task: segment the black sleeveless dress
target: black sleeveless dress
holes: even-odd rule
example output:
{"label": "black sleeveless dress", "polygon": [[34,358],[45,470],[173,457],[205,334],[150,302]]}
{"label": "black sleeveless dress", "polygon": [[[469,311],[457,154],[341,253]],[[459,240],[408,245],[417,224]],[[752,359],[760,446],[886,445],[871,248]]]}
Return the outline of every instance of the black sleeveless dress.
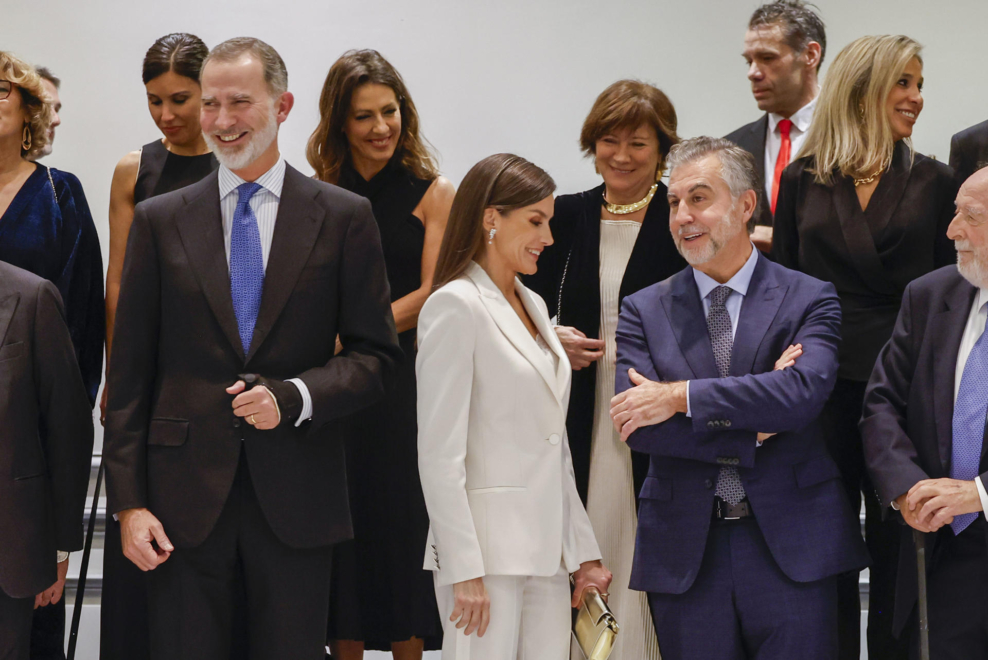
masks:
{"label": "black sleeveless dress", "polygon": [[[390,651],[392,643],[423,637],[426,650],[439,650],[442,644],[442,629],[436,603],[432,573],[422,568],[429,523],[418,473],[415,362],[415,328],[398,335],[404,356],[394,385],[381,402],[347,420],[347,470],[354,539],[334,548],[328,639],[363,641],[367,650]],[[414,177],[398,163],[391,163],[368,182],[351,168],[345,167],[338,185],[370,199],[380,233],[393,302],[421,287],[421,264],[425,233],[423,223],[413,213],[432,182]]]}
{"label": "black sleeveless dress", "polygon": [[[103,558],[103,573],[100,622],[100,660],[146,660],[150,659],[146,575],[122,554],[119,524],[111,519],[106,522]],[[170,153],[158,139],[142,148],[138,175],[134,190],[135,205],[149,198],[185,187],[201,180],[218,168],[218,162],[211,153],[197,156],[183,156]]]}

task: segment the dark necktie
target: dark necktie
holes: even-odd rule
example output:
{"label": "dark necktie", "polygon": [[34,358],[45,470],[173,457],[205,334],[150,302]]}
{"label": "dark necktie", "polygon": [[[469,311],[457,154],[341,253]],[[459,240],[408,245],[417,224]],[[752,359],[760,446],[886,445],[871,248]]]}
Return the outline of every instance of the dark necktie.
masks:
{"label": "dark necktie", "polygon": [[[975,344],[965,364],[954,408],[952,423],[952,454],[950,478],[972,482],[978,475],[988,408],[988,332],[983,332]],[[977,517],[976,513],[956,515],[951,525],[955,535],[959,534],[971,524]]]}
{"label": "dark necktie", "polygon": [[237,320],[238,330],[245,354],[248,353],[260,305],[264,279],[264,268],[262,251],[257,220],[249,204],[250,199],[262,187],[256,183],[244,183],[237,188],[239,196],[232,223],[230,263],[231,292],[234,310]]}
{"label": "dark necktie", "polygon": [[[715,288],[709,295],[710,304],[707,319],[708,331],[719,376],[727,377],[729,373],[733,343],[733,336],[731,320],[725,303],[732,292],[730,287],[721,285]],[[737,504],[745,498],[746,494],[736,468],[732,466],[722,466],[719,473],[715,493],[721,499],[733,505]]]}

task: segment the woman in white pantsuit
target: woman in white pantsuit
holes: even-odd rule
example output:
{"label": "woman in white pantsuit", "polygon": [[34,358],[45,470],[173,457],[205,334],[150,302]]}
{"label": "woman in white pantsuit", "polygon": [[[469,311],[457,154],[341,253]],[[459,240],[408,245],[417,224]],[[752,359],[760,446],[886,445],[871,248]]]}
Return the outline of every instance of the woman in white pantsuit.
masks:
{"label": "woman in white pantsuit", "polygon": [[[605,594],[612,576],[602,564],[589,519],[577,492],[565,428],[571,369],[565,353],[550,324],[543,301],[518,281],[517,275],[535,273],[540,252],[552,242],[549,221],[553,212],[554,182],[543,170],[519,157],[502,153],[481,161],[468,172],[454,200],[435,274],[436,290],[426,302],[419,317],[417,373],[418,382],[419,468],[431,525],[424,568],[434,571],[438,603],[445,628],[442,660],[565,660],[569,655],[570,605],[578,603],[585,587],[593,585]],[[576,588],[571,596],[568,577],[573,573]]]}

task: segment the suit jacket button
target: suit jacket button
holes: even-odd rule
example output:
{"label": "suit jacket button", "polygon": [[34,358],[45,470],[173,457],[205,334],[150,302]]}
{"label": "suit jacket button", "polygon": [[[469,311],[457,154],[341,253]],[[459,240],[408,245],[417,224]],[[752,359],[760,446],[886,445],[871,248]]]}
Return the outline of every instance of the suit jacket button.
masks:
{"label": "suit jacket button", "polygon": [[548,440],[551,445],[557,445],[561,442],[561,437],[558,433],[554,433],[549,436]]}
{"label": "suit jacket button", "polygon": [[707,423],[708,428],[712,428],[716,427],[716,422],[712,420]]}
{"label": "suit jacket button", "polygon": [[738,465],[740,461],[739,460],[738,458],[731,458],[728,462],[732,465]]}
{"label": "suit jacket button", "polygon": [[718,457],[717,459],[717,463],[721,465],[725,465],[729,462],[727,458],[722,457]]}
{"label": "suit jacket button", "polygon": [[704,483],[705,487],[709,489],[713,488],[713,484],[712,480],[708,479],[706,479]]}
{"label": "suit jacket button", "polygon": [[233,427],[236,428],[240,428],[241,424],[241,420],[238,418],[236,418],[233,423]]}
{"label": "suit jacket button", "polygon": [[732,423],[731,420],[726,420],[725,419],[724,424],[726,427],[730,427]]}

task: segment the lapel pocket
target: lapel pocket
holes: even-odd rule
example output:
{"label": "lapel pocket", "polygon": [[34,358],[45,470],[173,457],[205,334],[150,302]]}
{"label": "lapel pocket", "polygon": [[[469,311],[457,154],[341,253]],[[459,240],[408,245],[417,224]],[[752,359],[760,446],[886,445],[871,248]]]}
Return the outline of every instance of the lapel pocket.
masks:
{"label": "lapel pocket", "polygon": [[152,419],[150,426],[148,438],[148,445],[163,446],[181,446],[186,442],[188,431],[189,422],[185,420],[173,419]]}

